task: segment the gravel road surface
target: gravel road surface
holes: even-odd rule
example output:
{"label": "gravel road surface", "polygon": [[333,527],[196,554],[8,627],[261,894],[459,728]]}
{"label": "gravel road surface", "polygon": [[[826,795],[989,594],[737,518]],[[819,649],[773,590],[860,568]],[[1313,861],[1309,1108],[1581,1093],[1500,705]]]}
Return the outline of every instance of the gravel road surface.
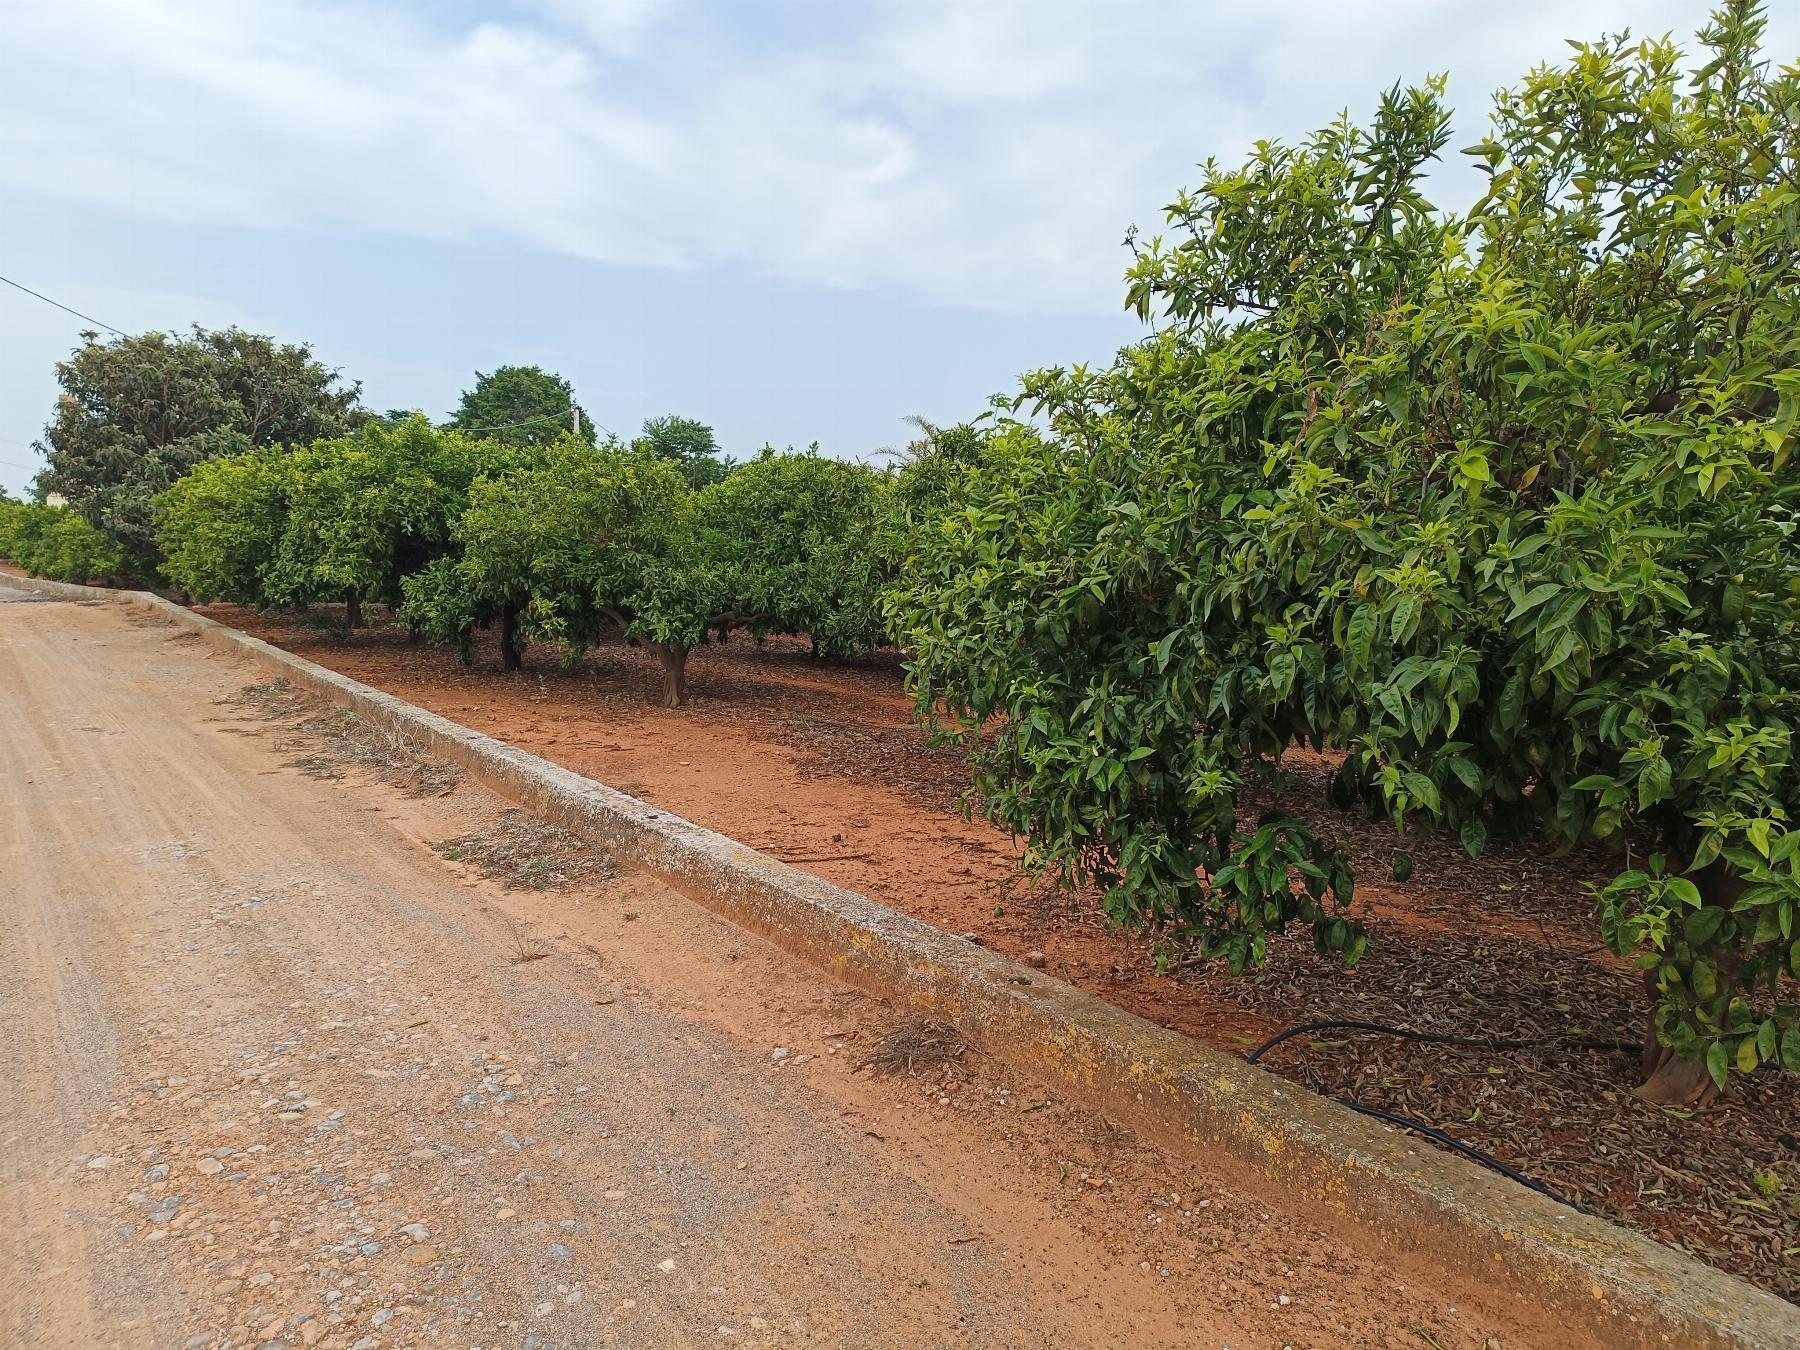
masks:
{"label": "gravel road surface", "polygon": [[774,1344],[866,1346],[1479,1346],[1492,1334],[1511,1349],[1556,1332],[1328,1240],[1276,1197],[1246,1195],[1192,1157],[1172,1157],[972,1052],[952,1065],[883,1077],[858,1066],[903,1019],[627,868],[559,891],[507,891],[431,845],[493,822],[506,805],[472,784],[425,798],[306,753],[307,732],[224,700],[266,676],[182,630],[120,605],[9,602],[0,618],[0,1157],[0,1344],[8,1346],[386,1346],[549,1347]]}

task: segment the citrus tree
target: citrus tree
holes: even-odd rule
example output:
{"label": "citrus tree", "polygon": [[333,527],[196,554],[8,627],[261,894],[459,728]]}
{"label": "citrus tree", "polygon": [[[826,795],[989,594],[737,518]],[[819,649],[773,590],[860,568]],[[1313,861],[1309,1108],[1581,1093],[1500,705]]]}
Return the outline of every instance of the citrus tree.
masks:
{"label": "citrus tree", "polygon": [[295,456],[284,450],[261,450],[202,462],[155,499],[152,513],[156,543],[163,556],[162,573],[174,584],[204,602],[218,600],[261,607],[271,603],[272,576],[286,531],[295,481]]}
{"label": "citrus tree", "polygon": [[1239,168],[1214,164],[1170,206],[1166,235],[1135,240],[1128,298],[1155,330],[1108,368],[1035,372],[965,485],[957,509],[924,536],[890,608],[922,713],[967,736],[988,727],[975,781],[991,817],[1028,838],[1032,863],[1103,890],[1108,913],[1242,968],[1263,960],[1271,934],[1309,924],[1320,950],[1353,962],[1366,946],[1345,856],[1303,818],[1249,814],[1246,792],[1299,744],[1338,752],[1402,827],[1454,830],[1471,853],[1522,829],[1619,845],[1619,871],[1592,899],[1606,942],[1640,963],[1652,1001],[1642,1093],[1655,1101],[1696,1101],[1764,1062],[1800,1070],[1800,774],[1792,750],[1800,687],[1800,486],[1792,459],[1800,424],[1800,74],[1762,62],[1758,9],[1733,0],[1705,28],[1693,66],[1668,41],[1601,40],[1496,97],[1490,134],[1470,149],[1488,187],[1466,214],[1442,214],[1422,196],[1422,176],[1450,135],[1439,83],[1388,94],[1368,128],[1342,120],[1297,145],[1264,144]]}
{"label": "citrus tree", "polygon": [[504,668],[519,670],[531,639],[565,644],[574,655],[612,629],[637,637],[636,619],[653,576],[674,559],[691,526],[692,495],[675,464],[644,451],[608,444],[596,448],[568,438],[509,471],[477,477],[470,487],[467,507],[452,529],[458,551],[405,582],[403,611],[437,640],[457,643],[467,655],[473,628],[499,622]]}
{"label": "citrus tree", "polygon": [[328,597],[343,597],[350,628],[359,627],[365,601],[399,605],[403,579],[448,550],[451,528],[467,505],[470,486],[478,472],[498,470],[519,459],[522,452],[504,441],[480,442],[457,432],[436,429],[420,414],[401,422],[371,421],[354,434],[305,446],[292,454],[287,515],[276,555],[265,579],[265,597],[277,604],[301,604]]}
{"label": "citrus tree", "polygon": [[258,606],[296,607],[327,599],[343,599],[351,628],[359,626],[365,600],[398,605],[404,579],[452,550],[451,527],[467,505],[470,484],[480,472],[499,472],[526,453],[501,442],[475,441],[459,433],[437,429],[417,413],[403,420],[369,420],[356,433],[289,450],[263,450],[206,461],[159,496],[153,505],[157,544],[164,556],[163,572],[171,581],[205,600],[221,599]]}
{"label": "citrus tree", "polygon": [[889,485],[885,476],[867,467],[814,454],[765,451],[701,494],[696,525],[697,564],[708,572],[719,615],[714,631],[743,627],[757,634],[792,633],[809,635],[817,654],[849,655],[878,645],[886,634],[879,598],[886,578],[876,538]]}
{"label": "citrus tree", "polygon": [[143,581],[140,561],[111,536],[88,523],[81,515],[66,507],[8,500],[0,495],[0,557],[9,558],[29,575],[78,584],[136,585]]}

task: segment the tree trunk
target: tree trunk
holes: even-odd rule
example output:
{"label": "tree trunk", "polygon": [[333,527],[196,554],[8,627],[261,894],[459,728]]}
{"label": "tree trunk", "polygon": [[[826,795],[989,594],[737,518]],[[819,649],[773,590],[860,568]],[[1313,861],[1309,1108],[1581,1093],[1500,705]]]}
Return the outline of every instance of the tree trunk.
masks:
{"label": "tree trunk", "polygon": [[415,621],[409,624],[408,631],[408,639],[409,645],[418,646],[422,639],[422,627],[419,622]]}
{"label": "tree trunk", "polygon": [[819,659],[822,654],[821,644],[817,637],[809,634],[809,638],[811,646],[811,656],[815,659]]}
{"label": "tree trunk", "polygon": [[[1642,1057],[1643,1082],[1633,1094],[1648,1102],[1666,1106],[1697,1107],[1712,1104],[1721,1094],[1702,1060],[1685,1061],[1657,1041],[1653,1012],[1648,1020]],[[1691,875],[1698,888],[1704,904],[1728,909],[1735,905],[1746,889],[1746,883],[1720,859]],[[1720,983],[1736,986],[1739,964],[1729,952],[1714,957]],[[1647,993],[1653,1003],[1658,996],[1656,972],[1648,969],[1643,976]]]}
{"label": "tree trunk", "polygon": [[508,604],[501,611],[501,653],[503,669],[510,672],[521,671],[524,644],[519,631],[518,606]]}
{"label": "tree trunk", "polygon": [[363,618],[360,594],[355,591],[347,591],[345,598],[345,614],[347,627],[352,630],[362,627],[364,622]]}
{"label": "tree trunk", "polygon": [[1711,1104],[1720,1094],[1703,1061],[1682,1060],[1671,1048],[1657,1044],[1653,1027],[1647,1033],[1642,1058],[1645,1081],[1634,1090],[1634,1095],[1645,1101],[1661,1106],[1698,1107]]}
{"label": "tree trunk", "polygon": [[679,708],[686,704],[686,664],[689,648],[683,644],[671,642],[659,642],[654,644],[662,663],[662,690],[664,707]]}

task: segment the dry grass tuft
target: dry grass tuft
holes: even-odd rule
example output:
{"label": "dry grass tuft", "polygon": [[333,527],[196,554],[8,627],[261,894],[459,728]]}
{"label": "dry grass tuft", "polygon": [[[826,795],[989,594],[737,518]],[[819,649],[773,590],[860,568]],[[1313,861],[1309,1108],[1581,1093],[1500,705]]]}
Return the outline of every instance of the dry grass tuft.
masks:
{"label": "dry grass tuft", "polygon": [[923,1019],[914,1019],[904,1023],[882,1036],[868,1055],[856,1065],[857,1071],[868,1070],[880,1076],[902,1072],[912,1075],[923,1069],[938,1074],[958,1065],[973,1048],[956,1029],[944,1023]]}
{"label": "dry grass tuft", "polygon": [[447,860],[473,864],[486,879],[497,881],[512,889],[553,890],[612,875],[615,869],[612,859],[600,848],[579,837],[516,808],[503,811],[489,824],[480,830],[439,842],[434,849]]}
{"label": "dry grass tuft", "polygon": [[286,735],[276,743],[279,750],[302,752],[284,763],[318,779],[341,779],[350,768],[363,769],[379,780],[416,797],[447,795],[460,783],[461,771],[455,766],[430,756],[411,740],[368,723],[352,710],[334,706],[319,698],[296,691],[285,679],[279,679],[247,686],[219,702],[251,718],[282,724]]}
{"label": "dry grass tuft", "polygon": [[551,953],[547,940],[535,934],[522,922],[514,922],[511,926],[511,940],[513,951],[512,963],[516,965],[528,963],[547,958]]}

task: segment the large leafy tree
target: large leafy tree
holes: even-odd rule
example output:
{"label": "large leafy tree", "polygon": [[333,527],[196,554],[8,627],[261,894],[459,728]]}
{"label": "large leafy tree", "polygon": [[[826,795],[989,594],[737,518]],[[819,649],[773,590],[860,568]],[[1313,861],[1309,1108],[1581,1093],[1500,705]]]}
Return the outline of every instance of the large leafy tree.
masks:
{"label": "large leafy tree", "polygon": [[405,584],[406,612],[436,640],[458,643],[466,653],[473,628],[499,621],[504,667],[519,670],[529,640],[558,642],[576,653],[612,629],[637,637],[636,620],[654,573],[676,555],[689,530],[691,494],[673,464],[615,444],[592,448],[571,439],[545,449],[535,460],[511,471],[477,478],[453,534],[461,553],[421,572]]}
{"label": "large leafy tree", "polygon": [[664,416],[647,420],[635,444],[660,458],[675,462],[692,488],[698,489],[723,480],[734,466],[730,460],[721,456],[712,427],[693,419],[676,416]]}
{"label": "large leafy tree", "polygon": [[1157,327],[1107,370],[1040,371],[1023,382],[1033,421],[1004,424],[951,516],[928,534],[892,609],[923,713],[994,737],[977,755],[977,782],[992,818],[1028,836],[1035,861],[1103,891],[1108,912],[1242,967],[1262,961],[1270,935],[1300,921],[1323,950],[1354,961],[1365,945],[1346,859],[1304,819],[1249,813],[1245,793],[1296,744],[1343,752],[1351,775],[1405,827],[1455,830],[1471,853],[1520,829],[1618,844],[1619,872],[1596,898],[1605,940],[1640,963],[1653,1004],[1642,1093],[1658,1101],[1697,1100],[1765,1061],[1800,1070],[1800,772],[1792,746],[1800,692],[1800,486],[1792,459],[1800,424],[1800,75],[1762,63],[1758,9],[1734,0],[1705,28],[1697,70],[1669,42],[1605,39],[1497,97],[1490,135],[1469,151],[1487,173],[1487,192],[1467,214],[1440,214],[1422,196],[1422,176],[1449,136],[1438,84],[1388,94],[1368,129],[1342,120],[1298,145],[1263,144],[1243,167],[1209,165],[1169,209],[1169,235],[1136,242],[1129,301]]}
{"label": "large leafy tree", "polygon": [[207,331],[196,326],[187,337],[154,332],[102,342],[95,333],[83,333],[84,345],[56,369],[62,392],[44,438],[49,465],[42,485],[62,496],[87,520],[116,538],[142,560],[153,560],[151,500],[200,462],[265,446],[300,443],[344,433],[359,419],[359,384],[345,385],[305,347],[238,330]]}
{"label": "large leafy tree", "polygon": [[887,579],[876,540],[889,480],[873,469],[812,453],[766,451],[702,494],[696,524],[698,558],[710,574],[719,601],[720,626],[746,628],[760,635],[772,632],[807,634],[819,654],[848,655],[877,645],[886,636],[879,595]]}
{"label": "large leafy tree", "polygon": [[400,603],[402,580],[448,550],[451,530],[467,505],[471,483],[479,472],[503,470],[520,455],[504,441],[490,447],[457,432],[436,430],[420,415],[400,424],[374,420],[350,436],[317,443],[294,452],[291,470],[294,486],[278,553],[266,583],[268,599],[283,605],[342,596],[351,628],[359,626],[363,602]]}
{"label": "large leafy tree", "polygon": [[575,433],[573,413],[579,413],[580,440],[593,446],[597,439],[592,421],[576,401],[569,380],[536,366],[506,365],[487,373],[477,373],[475,386],[464,392],[450,425],[472,436],[495,439],[516,446],[547,446]]}

